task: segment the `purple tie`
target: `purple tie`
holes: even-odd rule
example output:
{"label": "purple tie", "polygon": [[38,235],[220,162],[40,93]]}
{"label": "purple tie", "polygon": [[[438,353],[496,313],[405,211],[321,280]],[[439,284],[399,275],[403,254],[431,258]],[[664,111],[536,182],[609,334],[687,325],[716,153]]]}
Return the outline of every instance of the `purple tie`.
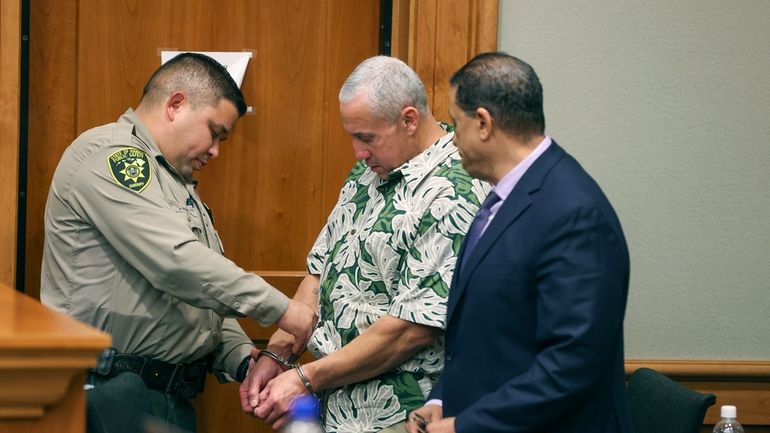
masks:
{"label": "purple tie", "polygon": [[495,192],[490,192],[473,220],[467,235],[467,240],[462,259],[461,266],[464,265],[478,242],[491,215],[491,207],[501,199]]}

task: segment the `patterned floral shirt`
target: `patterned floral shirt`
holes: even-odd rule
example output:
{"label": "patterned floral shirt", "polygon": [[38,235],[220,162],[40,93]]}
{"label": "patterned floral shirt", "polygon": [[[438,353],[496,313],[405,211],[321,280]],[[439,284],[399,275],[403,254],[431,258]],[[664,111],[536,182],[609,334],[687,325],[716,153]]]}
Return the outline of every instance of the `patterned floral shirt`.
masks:
{"label": "patterned floral shirt", "polygon": [[[463,169],[450,132],[424,151],[392,172],[386,180],[382,180],[361,161],[354,166],[343,186],[337,203],[308,256],[308,269],[311,274],[320,275],[319,323],[309,343],[309,350],[319,358],[334,352],[361,334],[379,318],[388,315],[412,322],[440,328],[445,328],[446,300],[459,248],[479,205],[489,190],[488,185],[471,178]],[[408,412],[421,406],[443,366],[443,338],[394,370],[365,381],[324,392],[326,432],[342,433],[375,432],[404,420]]]}

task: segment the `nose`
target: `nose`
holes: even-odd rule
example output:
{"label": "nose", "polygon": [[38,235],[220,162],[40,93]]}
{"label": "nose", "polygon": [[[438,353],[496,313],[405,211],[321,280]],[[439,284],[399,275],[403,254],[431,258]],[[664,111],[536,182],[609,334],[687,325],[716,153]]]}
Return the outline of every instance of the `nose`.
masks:
{"label": "nose", "polygon": [[207,153],[208,153],[208,155],[209,159],[213,159],[217,157],[219,154],[219,141],[216,141],[211,147]]}
{"label": "nose", "polygon": [[371,156],[371,152],[361,143],[356,140],[353,140],[353,146],[354,156],[356,160],[365,160]]}

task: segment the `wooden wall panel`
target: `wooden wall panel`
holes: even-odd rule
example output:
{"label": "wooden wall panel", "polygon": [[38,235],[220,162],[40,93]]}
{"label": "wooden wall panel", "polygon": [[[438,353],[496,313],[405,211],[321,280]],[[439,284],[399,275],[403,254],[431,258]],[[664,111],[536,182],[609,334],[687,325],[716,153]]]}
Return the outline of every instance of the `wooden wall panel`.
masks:
{"label": "wooden wall panel", "polygon": [[[316,171],[316,162],[322,159],[324,92],[321,82],[325,61],[325,18],[323,9],[315,3],[293,1],[289,2],[266,2],[254,11],[253,22],[244,31],[245,45],[256,49],[256,54],[250,63],[243,89],[255,113],[246,117],[236,126],[236,137],[222,148],[220,160],[213,163],[212,170],[201,173],[201,193],[217,215],[219,228],[228,256],[247,269],[282,270],[303,270],[303,259],[319,227],[318,221],[321,210],[320,179],[307,175]],[[220,183],[229,177],[236,188],[223,189],[213,182]]]}
{"label": "wooden wall panel", "polygon": [[497,35],[499,0],[394,0],[393,33],[393,54],[410,64],[420,76],[425,84],[431,109],[438,120],[449,121],[447,96],[449,87],[448,80],[454,72],[479,52],[496,50],[497,44]]}
{"label": "wooden wall panel", "polygon": [[[355,160],[353,153],[351,139],[344,130],[339,115],[339,91],[344,81],[358,63],[369,57],[378,53],[378,36],[371,34],[372,29],[379,28],[379,1],[346,0],[342,2],[336,2],[333,8],[327,7],[326,12],[327,16],[325,32],[326,38],[326,56],[334,61],[328,61],[325,65],[324,77],[325,105],[323,126],[324,130],[323,159],[315,163],[308,174],[310,178],[320,177],[321,197],[321,205],[320,220],[317,227],[322,227],[337,200],[341,186]],[[312,245],[319,230],[316,230],[308,247]],[[305,270],[304,255],[301,269]],[[343,27],[346,31],[340,32]]]}
{"label": "wooden wall panel", "polygon": [[453,73],[474,55],[469,49],[470,29],[471,29],[470,2],[461,0],[438,1],[437,15],[436,48],[437,55],[435,59],[433,71],[433,91],[434,97],[432,107],[438,119],[449,122],[451,119],[448,114],[449,79]]}
{"label": "wooden wall panel", "polygon": [[[420,76],[426,88],[430,109],[434,108],[434,83],[436,78],[434,72],[438,48],[437,43],[438,36],[437,21],[438,0],[410,0],[410,19],[408,23],[409,29],[407,46],[408,50],[406,61]],[[434,116],[438,114],[434,110]]]}
{"label": "wooden wall panel", "polygon": [[35,298],[39,297],[40,276],[43,242],[43,216],[46,199],[52,177],[62,153],[76,135],[76,94],[77,15],[76,2],[63,2],[52,0],[30,1],[30,41],[28,123],[28,149],[27,220],[25,269],[25,292]]}
{"label": "wooden wall panel", "polygon": [[0,0],[0,136],[2,140],[0,164],[0,232],[0,283],[15,287],[16,253],[17,202],[18,176],[20,79],[21,9],[21,0]]}

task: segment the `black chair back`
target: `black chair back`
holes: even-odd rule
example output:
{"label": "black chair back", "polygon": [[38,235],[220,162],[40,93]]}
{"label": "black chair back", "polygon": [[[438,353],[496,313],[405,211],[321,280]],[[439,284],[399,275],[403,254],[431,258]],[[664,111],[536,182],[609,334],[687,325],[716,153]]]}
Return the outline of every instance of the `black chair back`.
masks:
{"label": "black chair back", "polygon": [[631,376],[628,381],[627,394],[635,433],[696,433],[700,432],[707,409],[716,403],[716,397],[712,394],[705,394],[692,390],[656,371],[648,368],[638,368]]}

